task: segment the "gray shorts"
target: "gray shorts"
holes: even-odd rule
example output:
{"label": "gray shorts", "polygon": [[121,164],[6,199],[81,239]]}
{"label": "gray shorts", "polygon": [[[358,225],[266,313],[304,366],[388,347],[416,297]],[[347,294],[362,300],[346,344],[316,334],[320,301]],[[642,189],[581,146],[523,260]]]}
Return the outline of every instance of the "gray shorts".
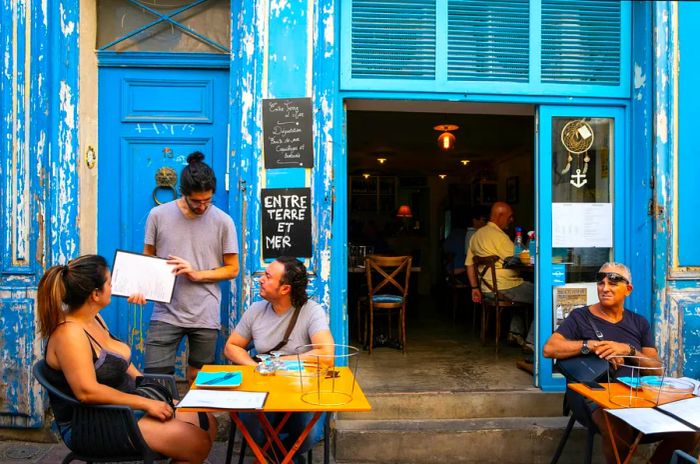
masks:
{"label": "gray shorts", "polygon": [[145,373],[174,374],[177,348],[183,337],[187,337],[188,349],[188,365],[199,370],[205,364],[210,364],[214,362],[218,335],[219,331],[216,329],[180,327],[160,321],[151,320],[145,346]]}

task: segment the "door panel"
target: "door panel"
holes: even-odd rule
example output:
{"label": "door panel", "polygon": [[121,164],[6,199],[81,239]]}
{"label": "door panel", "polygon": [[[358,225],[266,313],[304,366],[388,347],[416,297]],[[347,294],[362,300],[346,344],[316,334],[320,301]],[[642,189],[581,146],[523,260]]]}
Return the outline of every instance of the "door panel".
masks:
{"label": "door panel", "polygon": [[[110,68],[100,68],[99,79],[100,100],[99,119],[99,144],[100,148],[98,194],[98,252],[112,262],[116,248],[141,252],[143,248],[144,229],[149,211],[158,202],[168,202],[179,196],[179,175],[189,153],[198,150],[205,154],[205,160],[215,171],[218,183],[214,199],[216,206],[228,212],[228,193],[225,187],[227,154],[228,71],[221,70]],[[103,313],[113,331],[130,344],[134,350],[133,358],[137,366],[142,367],[144,342],[151,313],[151,303],[142,308],[129,306],[124,298],[115,297]],[[156,175],[163,168],[178,177],[174,188],[164,187],[157,188]],[[228,321],[230,295],[229,286],[225,285],[222,301],[222,325]]]}
{"label": "door panel", "polygon": [[625,261],[623,235],[626,228],[624,211],[626,188],[623,172],[626,151],[624,122],[625,110],[620,108],[560,107],[543,106],[538,109],[538,126],[536,166],[537,202],[537,224],[536,291],[537,311],[536,344],[538,348],[536,360],[536,382],[545,390],[561,390],[565,388],[564,377],[553,372],[553,361],[542,356],[543,345],[572,308],[598,302],[594,276],[599,266],[608,261]]}

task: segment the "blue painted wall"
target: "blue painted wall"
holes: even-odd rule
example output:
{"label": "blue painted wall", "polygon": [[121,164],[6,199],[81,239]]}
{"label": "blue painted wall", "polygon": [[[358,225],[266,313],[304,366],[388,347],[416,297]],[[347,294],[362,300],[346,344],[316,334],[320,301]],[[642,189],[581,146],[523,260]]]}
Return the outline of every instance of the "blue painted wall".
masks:
{"label": "blue painted wall", "polygon": [[79,248],[77,163],[78,159],[78,10],[76,1],[39,2],[20,0],[4,0],[0,5],[0,37],[4,62],[0,100],[3,117],[0,129],[2,135],[0,171],[2,182],[2,193],[0,230],[3,238],[0,256],[0,394],[0,426],[19,427],[41,426],[44,411],[42,395],[30,375],[30,367],[43,350],[36,332],[35,302],[36,286],[44,268],[59,263],[64,263],[77,254]]}
{"label": "blue painted wall", "polygon": [[[341,8],[350,3],[336,0],[302,0],[282,1],[247,0],[232,3],[232,30],[230,64],[228,165],[230,172],[229,208],[239,228],[241,241],[241,290],[231,303],[229,325],[233,327],[243,309],[257,297],[257,278],[264,267],[260,244],[260,189],[270,187],[311,187],[313,198],[313,257],[308,259],[313,297],[326,305],[337,342],[347,343],[347,161],[343,101],[347,98],[391,98],[626,107],[627,111],[627,202],[624,257],[630,260],[637,282],[633,304],[639,312],[653,317],[657,341],[673,372],[700,376],[700,292],[697,248],[692,242],[698,228],[695,198],[692,173],[699,162],[690,127],[697,122],[697,93],[691,76],[697,76],[698,53],[690,44],[698,41],[691,25],[699,20],[698,5],[691,2],[635,2],[624,9],[631,36],[623,60],[625,82],[609,93],[556,85],[541,86],[541,70],[530,69],[529,77],[540,87],[524,88],[493,83],[477,86],[442,86],[426,89],[361,86],[356,80],[342,89],[341,42],[347,42],[347,28],[341,22]],[[78,144],[78,1],[59,0],[42,3],[25,0],[0,1],[0,38],[4,55],[0,107],[3,115],[0,172],[2,191],[0,231],[4,239],[0,255],[0,392],[0,426],[38,426],[41,421],[41,394],[28,375],[30,366],[42,350],[37,338],[34,300],[38,278],[46,267],[66,261],[79,251]],[[304,96],[313,98],[315,168],[265,171],[262,158],[261,99]],[[531,35],[529,58],[541,64],[542,56],[531,47],[539,38]],[[446,21],[444,0],[437,0],[443,27]],[[530,27],[538,30],[540,20],[530,17]],[[546,2],[535,0],[534,15]]]}

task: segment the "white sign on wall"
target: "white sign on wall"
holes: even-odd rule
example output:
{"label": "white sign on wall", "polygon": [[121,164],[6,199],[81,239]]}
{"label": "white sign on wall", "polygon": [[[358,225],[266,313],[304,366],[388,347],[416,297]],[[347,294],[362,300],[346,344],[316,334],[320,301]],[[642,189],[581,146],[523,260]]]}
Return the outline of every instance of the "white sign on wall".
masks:
{"label": "white sign on wall", "polygon": [[552,247],[557,248],[611,248],[613,244],[613,216],[611,203],[552,203]]}

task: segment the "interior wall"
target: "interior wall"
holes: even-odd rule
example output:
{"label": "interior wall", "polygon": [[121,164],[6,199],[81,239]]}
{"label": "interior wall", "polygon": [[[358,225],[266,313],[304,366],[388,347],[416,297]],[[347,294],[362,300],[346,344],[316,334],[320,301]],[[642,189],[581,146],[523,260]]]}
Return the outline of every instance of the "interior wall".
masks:
{"label": "interior wall", "polygon": [[80,9],[79,34],[80,39],[79,56],[79,86],[80,90],[78,107],[79,111],[78,129],[79,139],[78,150],[79,208],[80,254],[96,253],[97,246],[97,164],[92,168],[88,167],[85,158],[88,147],[92,147],[99,163],[99,148],[97,142],[97,104],[98,100],[97,83],[97,58],[95,50],[96,36],[96,6],[94,0],[80,0]]}
{"label": "interior wall", "polygon": [[[514,226],[522,226],[524,236],[527,231],[534,230],[535,218],[534,165],[533,152],[521,152],[499,159],[494,164],[499,200],[509,202],[515,211],[515,219]],[[514,189],[517,201],[507,201],[512,199]],[[512,187],[515,183],[516,188]],[[512,229],[508,232],[513,233]]]}

